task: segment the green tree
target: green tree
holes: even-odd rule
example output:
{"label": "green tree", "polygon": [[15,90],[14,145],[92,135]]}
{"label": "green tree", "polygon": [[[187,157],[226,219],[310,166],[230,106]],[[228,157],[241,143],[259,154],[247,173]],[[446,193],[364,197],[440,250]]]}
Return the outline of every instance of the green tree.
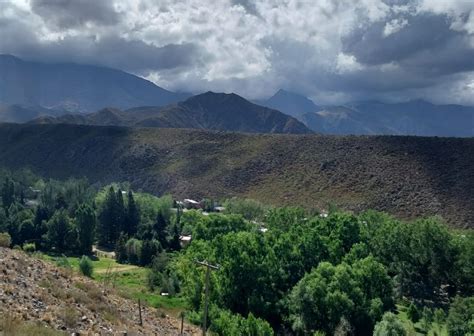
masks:
{"label": "green tree", "polygon": [[334,266],[326,262],[320,263],[318,267],[302,279],[291,292],[289,301],[290,309],[290,321],[292,321],[294,330],[303,333],[313,333],[317,331],[323,331],[332,335],[343,316],[353,326],[356,334],[370,334],[375,323],[381,316],[381,312],[392,307],[393,303],[390,294],[392,290],[391,281],[384,267],[373,259],[368,257],[352,265],[344,264]]}
{"label": "green tree", "polygon": [[71,250],[74,246],[76,237],[74,234],[74,229],[68,216],[66,210],[62,210],[56,211],[48,222],[47,227],[48,229],[47,234],[47,238],[50,247],[55,248],[59,252],[63,252],[67,250]]}
{"label": "green tree", "polygon": [[94,242],[96,223],[96,216],[94,211],[90,205],[82,204],[76,211],[76,223],[78,234],[78,243],[79,253],[86,255],[90,255],[92,252],[92,246]]}
{"label": "green tree", "polygon": [[154,232],[157,239],[160,243],[163,248],[168,248],[167,233],[167,228],[168,224],[165,216],[163,212],[160,209],[157,214],[153,227]]}
{"label": "green tree", "polygon": [[119,229],[118,222],[119,214],[118,216],[119,208],[118,203],[114,189],[111,185],[107,192],[105,201],[100,210],[99,215],[99,224],[98,228],[99,240],[99,244],[103,246],[109,247],[114,245],[119,235]]}
{"label": "green tree", "polygon": [[132,191],[130,190],[128,193],[127,209],[125,230],[124,230],[126,234],[130,236],[134,236],[137,232],[138,228],[140,224],[140,213],[137,205],[134,198]]}
{"label": "green tree", "polygon": [[421,314],[417,306],[412,302],[409,306],[407,311],[407,315],[411,322],[416,323],[421,319]]}
{"label": "green tree", "polygon": [[474,335],[474,297],[470,297],[466,298],[456,297],[450,307],[448,316],[447,321],[447,328],[450,336],[469,336]]}
{"label": "green tree", "polygon": [[82,274],[88,277],[92,277],[93,273],[93,268],[94,270],[93,264],[89,257],[83,255],[80,260],[79,263],[79,269]]}
{"label": "green tree", "polygon": [[115,251],[116,259],[118,263],[126,263],[128,260],[127,250],[126,245],[128,238],[126,237],[128,236],[123,233],[121,233],[115,245]]}
{"label": "green tree", "polygon": [[161,251],[161,247],[160,243],[156,240],[144,240],[142,243],[140,253],[139,264],[142,266],[146,266],[150,265],[154,257]]}
{"label": "green tree", "polygon": [[4,208],[7,212],[8,215],[8,210],[14,201],[14,191],[15,193],[14,183],[12,179],[7,177],[7,179],[6,177],[2,186],[1,193],[2,203]]}
{"label": "green tree", "polygon": [[406,336],[407,332],[404,327],[402,322],[398,319],[396,315],[390,312],[386,312],[383,316],[382,320],[375,325],[373,336]]}
{"label": "green tree", "polygon": [[115,221],[115,225],[117,228],[117,235],[115,238],[117,239],[120,232],[127,232],[126,224],[127,214],[126,209],[124,204],[123,193],[122,191],[119,187],[116,193],[116,206]]}

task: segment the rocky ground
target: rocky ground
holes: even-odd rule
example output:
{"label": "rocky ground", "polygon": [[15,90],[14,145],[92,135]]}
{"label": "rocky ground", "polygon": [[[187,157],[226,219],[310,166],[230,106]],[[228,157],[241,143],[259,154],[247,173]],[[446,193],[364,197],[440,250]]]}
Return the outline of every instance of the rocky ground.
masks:
{"label": "rocky ground", "polygon": [[[139,319],[137,302],[125,299],[117,295],[110,288],[104,288],[99,284],[89,279],[74,274],[37,258],[29,256],[22,252],[10,249],[0,248],[0,335],[7,335],[5,324],[9,323],[11,329],[14,320],[19,324],[25,321],[33,321],[53,330],[62,331],[67,335],[179,335],[180,322],[153,308],[147,307],[142,307],[143,326],[139,326]],[[185,335],[198,335],[200,331],[195,327],[185,325]]]}

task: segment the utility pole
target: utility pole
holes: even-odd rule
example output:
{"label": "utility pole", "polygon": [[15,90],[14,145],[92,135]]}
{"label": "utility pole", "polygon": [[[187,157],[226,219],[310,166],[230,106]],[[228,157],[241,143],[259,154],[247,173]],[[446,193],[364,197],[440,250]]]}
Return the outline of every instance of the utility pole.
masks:
{"label": "utility pole", "polygon": [[196,259],[195,263],[199,265],[207,267],[206,268],[205,289],[205,301],[204,312],[202,330],[202,336],[206,336],[207,324],[208,307],[209,295],[209,291],[210,271],[213,270],[217,270],[221,267],[218,265],[214,265],[210,264],[206,261],[197,261]]}

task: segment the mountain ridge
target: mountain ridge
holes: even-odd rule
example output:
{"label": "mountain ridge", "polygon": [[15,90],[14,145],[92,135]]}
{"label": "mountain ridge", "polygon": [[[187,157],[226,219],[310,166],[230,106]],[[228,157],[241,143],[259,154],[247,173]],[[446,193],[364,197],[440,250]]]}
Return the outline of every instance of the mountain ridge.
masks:
{"label": "mountain ridge", "polygon": [[88,177],[91,182],[106,183],[117,181],[129,181],[133,187],[157,194],[169,193],[178,198],[199,198],[206,197],[218,199],[236,196],[253,198],[269,204],[300,206],[311,208],[327,209],[330,202],[343,209],[358,212],[368,209],[383,210],[404,219],[440,215],[453,227],[472,227],[474,220],[474,138],[454,138],[383,136],[343,136],[276,134],[251,134],[183,129],[153,128],[132,128],[78,125],[58,125],[0,124],[0,161],[6,168],[15,169],[28,166],[41,176],[65,179],[71,176]]}
{"label": "mountain ridge", "polygon": [[235,94],[215,93],[211,91],[191,97],[184,101],[163,107],[142,107],[134,108],[124,111],[107,108],[91,114],[77,116],[66,115],[53,118],[42,118],[34,120],[30,123],[66,123],[92,125],[107,126],[184,128],[191,128],[252,133],[312,133],[301,122],[276,110],[271,109],[254,104]]}
{"label": "mountain ridge", "polygon": [[91,112],[107,106],[122,108],[128,108],[139,105],[158,105],[162,106],[186,98],[186,94],[175,93],[162,88],[145,79],[120,70],[100,66],[71,63],[46,63],[26,61],[11,55],[0,55],[0,101],[4,104],[22,104],[39,105],[46,108],[63,109],[73,112]]}

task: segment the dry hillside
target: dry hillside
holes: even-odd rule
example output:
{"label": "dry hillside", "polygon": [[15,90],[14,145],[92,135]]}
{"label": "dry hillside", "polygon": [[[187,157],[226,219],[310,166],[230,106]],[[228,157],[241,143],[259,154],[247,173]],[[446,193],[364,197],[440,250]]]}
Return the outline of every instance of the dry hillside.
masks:
{"label": "dry hillside", "polygon": [[9,168],[29,167],[39,174],[59,178],[87,176],[92,182],[130,181],[134,188],[160,194],[168,192],[177,197],[199,198],[204,197],[222,198],[233,196],[251,197],[269,203],[325,208],[332,202],[346,209],[357,211],[368,209],[383,210],[403,218],[436,215],[444,217],[453,227],[474,227],[474,138],[446,138],[379,136],[262,135],[178,129],[135,129],[70,125],[18,125],[0,124],[0,162]]}
{"label": "dry hillside", "polygon": [[[104,288],[95,282],[86,278],[72,274],[63,269],[58,268],[47,262],[27,256],[23,252],[0,247],[0,335],[76,335],[126,335],[151,335],[177,335],[179,331],[179,321],[169,317],[162,317],[161,313],[152,308],[146,307],[142,310],[143,326],[138,326],[138,312],[137,303],[123,298],[115,294],[110,289]],[[186,327],[186,335],[198,335],[197,328]]]}

